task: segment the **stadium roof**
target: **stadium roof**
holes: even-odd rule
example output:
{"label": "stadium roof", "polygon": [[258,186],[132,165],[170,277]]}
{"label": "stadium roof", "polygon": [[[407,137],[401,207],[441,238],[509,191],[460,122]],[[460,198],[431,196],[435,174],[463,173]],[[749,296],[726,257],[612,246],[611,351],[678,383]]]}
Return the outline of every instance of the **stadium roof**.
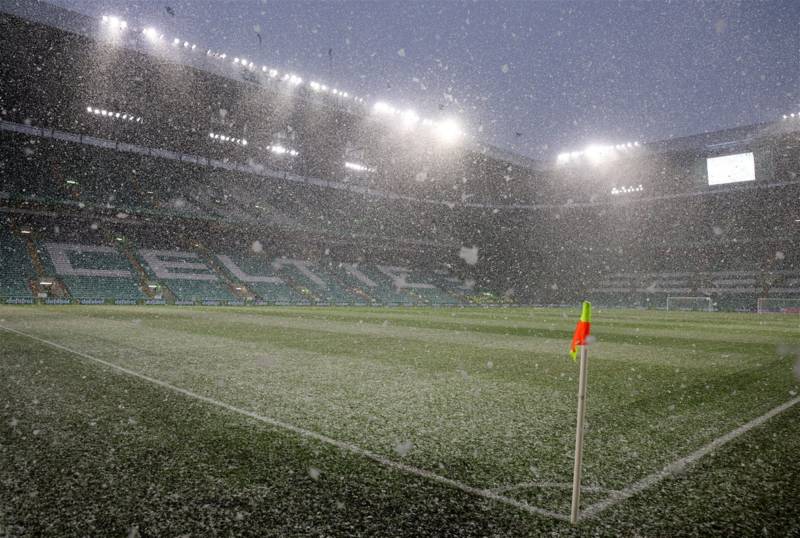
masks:
{"label": "stadium roof", "polygon": [[[101,33],[100,19],[59,7],[41,0],[25,1],[15,1],[0,3],[0,12],[5,12],[24,19],[88,37],[98,41],[108,41],[108,36]],[[163,38],[188,47],[178,47],[179,52],[186,48],[193,54],[173,54],[169,56],[168,61],[184,65],[245,84],[255,84],[251,77],[246,76],[249,70],[245,69],[230,69],[234,61],[241,59],[232,52],[224,53],[223,59],[232,61],[213,62],[208,60],[209,55],[219,58],[219,52],[212,51],[200,43],[182,43],[179,38],[164,35]],[[467,149],[521,167],[533,170],[545,170],[548,164],[493,146],[470,137],[465,142]],[[319,106],[327,106],[345,111],[356,116],[367,116],[375,105],[357,96],[353,96],[346,90],[337,91],[336,98],[324,101],[314,99],[314,103]],[[270,86],[270,90],[280,90],[290,93],[295,85],[306,84],[315,94],[320,87],[328,87],[311,79],[305,80],[301,74],[287,73],[281,72],[280,75],[293,84]],[[153,48],[147,46],[146,40],[128,39],[115,45],[149,55],[153,55]],[[268,75],[277,70],[248,61],[255,72],[263,71]],[[306,99],[302,96],[292,92],[293,98]],[[144,28],[145,37],[153,30]],[[127,30],[129,24],[121,20]]]}

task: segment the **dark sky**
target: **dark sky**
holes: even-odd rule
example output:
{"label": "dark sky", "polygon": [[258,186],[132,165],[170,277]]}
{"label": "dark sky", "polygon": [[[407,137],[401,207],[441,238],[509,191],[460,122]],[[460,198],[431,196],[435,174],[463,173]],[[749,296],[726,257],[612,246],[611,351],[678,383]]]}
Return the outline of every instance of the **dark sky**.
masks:
{"label": "dark sky", "polygon": [[[93,15],[118,14],[137,27],[151,25],[166,33],[281,69],[295,70],[299,75],[360,94],[370,101],[383,100],[402,108],[411,107],[426,117],[456,116],[476,138],[532,157],[552,159],[560,151],[579,149],[590,143],[647,141],[778,119],[784,112],[800,110],[800,0],[757,2],[610,2],[417,2],[380,0],[372,2],[187,1],[55,0],[56,4]],[[256,29],[264,40],[259,47]]]}

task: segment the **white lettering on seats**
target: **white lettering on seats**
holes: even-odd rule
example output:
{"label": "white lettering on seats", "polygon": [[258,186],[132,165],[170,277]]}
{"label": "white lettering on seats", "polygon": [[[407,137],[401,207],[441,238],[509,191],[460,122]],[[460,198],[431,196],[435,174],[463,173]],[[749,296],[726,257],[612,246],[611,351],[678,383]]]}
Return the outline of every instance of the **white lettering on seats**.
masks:
{"label": "white lettering on seats", "polygon": [[44,245],[55,268],[56,274],[64,276],[82,276],[101,277],[128,278],[132,276],[130,271],[122,269],[103,269],[77,268],[73,266],[69,258],[69,253],[74,252],[79,254],[84,253],[92,253],[119,254],[114,248],[105,246],[98,246],[64,243],[45,243]]}
{"label": "white lettering on seats", "polygon": [[273,261],[272,265],[275,270],[279,270],[288,265],[293,266],[302,274],[320,288],[328,288],[327,283],[309,269],[308,264],[310,263],[303,260],[280,258]]}
{"label": "white lettering on seats", "polygon": [[[152,270],[158,279],[187,280],[215,281],[219,279],[206,264],[191,262],[186,260],[194,260],[198,258],[197,253],[166,250],[157,250],[139,249],[139,253]],[[209,271],[206,273],[197,273],[173,271],[170,269],[202,270]],[[172,258],[172,260],[164,259],[165,258]]]}
{"label": "white lettering on seats", "polygon": [[282,279],[276,276],[254,275],[250,275],[246,273],[227,255],[217,255],[217,257],[228,270],[240,281],[254,283],[258,282],[271,283],[283,283]]}
{"label": "white lettering on seats", "polygon": [[357,264],[350,264],[344,263],[342,265],[347,273],[362,283],[369,287],[377,287],[377,284],[366,275],[358,269]]}
{"label": "white lettering on seats", "polygon": [[433,289],[436,287],[431,284],[407,282],[407,278],[410,273],[410,270],[405,268],[394,266],[387,266],[379,265],[377,267],[380,271],[391,279],[395,288],[406,288],[429,289]]}

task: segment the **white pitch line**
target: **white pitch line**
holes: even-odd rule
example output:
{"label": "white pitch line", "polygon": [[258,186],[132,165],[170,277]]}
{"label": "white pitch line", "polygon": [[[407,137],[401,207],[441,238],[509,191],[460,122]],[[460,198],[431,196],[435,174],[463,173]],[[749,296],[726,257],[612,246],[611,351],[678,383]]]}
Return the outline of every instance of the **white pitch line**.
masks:
{"label": "white pitch line", "polygon": [[514,507],[531,514],[543,516],[563,521],[569,521],[569,516],[534,506],[527,503],[502,495],[491,490],[474,487],[429,471],[391,460],[379,454],[346,442],[269,417],[245,410],[215,399],[170,384],[107,361],[70,348],[58,343],[5,326],[0,325],[0,329],[20,335],[103,365],[134,377],[198,400],[294,433],[302,437],[313,439],[374,461],[386,467],[452,487],[466,493]]}
{"label": "white pitch line", "polygon": [[593,518],[607,509],[655,485],[666,478],[683,470],[703,457],[743,434],[761,425],[773,417],[800,403],[800,397],[795,397],[728,433],[719,437],[692,453],[669,464],[660,470],[655,472],[611,495],[606,499],[591,505],[581,512],[579,519],[581,520]]}
{"label": "white pitch line", "polygon": [[[492,491],[496,493],[503,493],[509,491],[520,489],[532,489],[536,488],[549,489],[570,489],[573,487],[573,483],[559,482],[555,482],[539,481],[541,482],[532,481],[492,488]],[[581,491],[591,493],[616,493],[618,491],[598,486],[586,485],[581,485]]]}

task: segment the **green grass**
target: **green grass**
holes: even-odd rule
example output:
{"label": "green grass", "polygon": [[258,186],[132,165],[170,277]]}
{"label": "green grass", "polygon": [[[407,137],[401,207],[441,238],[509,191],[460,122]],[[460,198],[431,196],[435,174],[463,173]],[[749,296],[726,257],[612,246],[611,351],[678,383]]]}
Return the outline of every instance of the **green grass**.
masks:
{"label": "green grass", "polygon": [[[141,536],[189,535],[326,536],[373,535],[445,536],[592,535],[784,535],[800,532],[799,404],[748,432],[682,472],[574,527],[380,464],[368,458],[198,400],[24,336],[0,330],[0,535],[127,535],[135,528]],[[571,482],[577,367],[565,354],[578,311],[555,309],[198,308],[194,307],[0,306],[0,324],[53,342],[225,404],[296,426],[478,489],[501,488],[508,497],[563,515],[569,511],[569,489],[551,485]],[[585,494],[584,508],[645,477],[799,394],[800,320],[797,316],[658,312],[611,310],[595,312],[590,362],[584,484],[601,489]]]}

